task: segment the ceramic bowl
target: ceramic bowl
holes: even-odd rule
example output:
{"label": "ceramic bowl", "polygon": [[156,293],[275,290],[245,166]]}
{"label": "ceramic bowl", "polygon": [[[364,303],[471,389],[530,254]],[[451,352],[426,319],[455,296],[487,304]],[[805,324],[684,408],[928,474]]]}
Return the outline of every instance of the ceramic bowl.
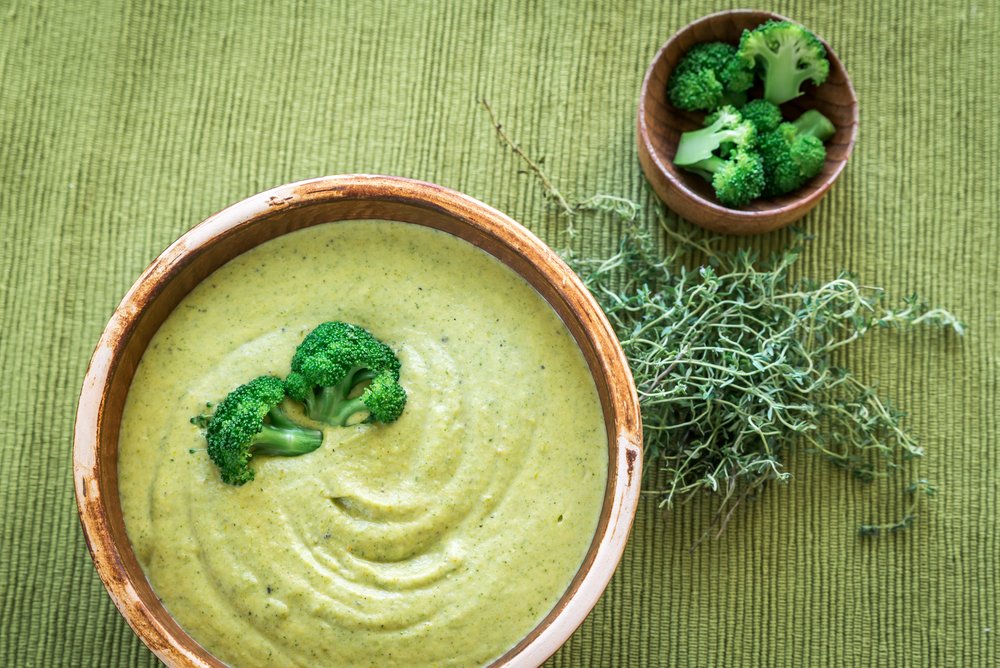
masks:
{"label": "ceramic bowl", "polygon": [[356,219],[385,219],[432,227],[468,241],[499,259],[529,282],[562,318],[586,357],[598,389],[606,423],[609,454],[608,481],[598,528],[582,566],[556,606],[533,631],[492,665],[497,666],[537,666],[557,650],[577,628],[602,594],[620,559],[637,508],[642,464],[641,426],[635,387],[622,350],[602,311],[573,272],[550,249],[526,229],[498,211],[466,195],[428,183],[386,176],[351,175],[320,178],[282,186],[241,201],[204,221],[177,240],[148,267],[124,297],[99,340],[84,381],[75,427],[74,478],[80,519],[95,566],[115,604],[140,639],[168,666],[203,667],[223,665],[179,626],[158,599],[142,571],[126,534],[118,491],[117,464],[119,430],[125,400],[134,373],[148,343],[168,315],[197,284],[230,259],[274,237],[317,224]]}
{"label": "ceramic bowl", "polygon": [[705,113],[678,110],[667,99],[666,89],[669,78],[680,58],[691,48],[699,43],[720,41],[737,44],[744,29],[752,29],[769,20],[791,20],[780,15],[764,11],[732,10],[710,15],[692,22],[679,31],[658,51],[645,75],[640,95],[637,118],[637,141],[642,169],[657,195],[683,218],[713,231],[729,234],[753,234],[767,232],[787,225],[801,218],[816,206],[843,171],[855,143],[858,126],[858,102],[846,70],[834,51],[824,42],[830,64],[828,80],[818,87],[808,83],[803,86],[804,95],[781,106],[785,118],[794,119],[807,109],[816,109],[829,118],[836,128],[836,134],[826,143],[827,157],[822,172],[798,190],[783,196],[756,200],[741,209],[728,208],[718,202],[710,184],[699,176],[674,165],[673,160],[681,133],[702,127]]}

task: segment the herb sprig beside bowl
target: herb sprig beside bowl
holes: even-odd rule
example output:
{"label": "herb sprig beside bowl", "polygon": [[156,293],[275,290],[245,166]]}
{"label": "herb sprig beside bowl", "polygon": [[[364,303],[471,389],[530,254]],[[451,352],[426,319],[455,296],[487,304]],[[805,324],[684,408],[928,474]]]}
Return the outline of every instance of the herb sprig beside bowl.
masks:
{"label": "herb sprig beside bowl", "polygon": [[[819,454],[864,483],[884,478],[925,453],[902,422],[905,415],[838,360],[840,351],[874,330],[928,325],[963,336],[965,329],[957,317],[945,309],[929,307],[914,294],[892,309],[883,289],[864,284],[846,270],[829,280],[794,279],[791,270],[811,238],[799,232],[791,245],[763,259],[750,250],[720,250],[716,238],[670,216],[662,205],[644,207],[623,197],[602,194],[575,203],[560,193],[546,173],[510,138],[486,100],[482,101],[501,143],[516,155],[540,183],[546,199],[570,221],[587,211],[616,215],[626,226],[616,252],[606,257],[588,257],[565,251],[564,257],[598,301],[619,338],[635,379],[642,415],[647,477],[644,490],[666,507],[705,491],[719,500],[713,523],[719,535],[742,502],[752,497],[770,481],[787,481],[786,458],[796,447]],[[918,475],[903,487],[911,499],[902,516],[891,522],[862,524],[857,531],[863,537],[910,528],[918,515],[921,500],[937,492],[931,483]]]}
{"label": "herb sprig beside bowl", "polygon": [[[829,280],[793,279],[789,272],[804,250],[808,238],[800,234],[793,245],[763,260],[748,250],[718,251],[711,240],[671,220],[658,208],[657,224],[672,248],[662,258],[648,228],[632,224],[612,257],[598,259],[567,257],[605,311],[621,341],[636,381],[643,417],[646,453],[664,475],[650,479],[652,493],[667,507],[697,491],[711,492],[721,500],[714,521],[721,530],[737,507],[771,480],[787,480],[786,456],[796,446],[820,454],[866,483],[886,477],[906,461],[923,455],[923,450],[902,424],[903,413],[834,359],[835,352],[874,330],[929,325],[963,333],[963,326],[949,311],[930,308],[913,295],[899,308],[889,308],[884,291],[864,285],[846,271]],[[911,525],[918,508],[911,505],[900,520],[887,524],[865,524],[859,530],[864,536]],[[910,494],[933,494],[934,488],[922,478],[906,488]]]}

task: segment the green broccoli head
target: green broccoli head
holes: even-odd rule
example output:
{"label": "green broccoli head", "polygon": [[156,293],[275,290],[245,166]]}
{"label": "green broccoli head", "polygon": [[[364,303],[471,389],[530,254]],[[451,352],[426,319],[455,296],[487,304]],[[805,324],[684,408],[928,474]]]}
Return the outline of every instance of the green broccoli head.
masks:
{"label": "green broccoli head", "polygon": [[729,207],[740,207],[761,196],[765,183],[764,173],[761,158],[756,152],[744,148],[733,151],[728,158],[724,159],[714,155],[706,159],[685,167],[710,181],[720,202]]}
{"label": "green broccoli head", "polygon": [[802,187],[807,181],[821,172],[826,161],[826,151],[821,137],[832,137],[833,125],[817,111],[809,111],[793,123],[783,123],[774,130],[761,136],[758,142],[758,150],[762,160],[765,177],[764,195],[769,196],[783,195]]}
{"label": "green broccoli head", "polygon": [[714,172],[712,180],[713,187],[720,202],[727,206],[734,207],[744,206],[761,195],[764,187],[764,173],[760,157],[754,152],[743,150],[738,150]]}
{"label": "green broccoli head", "polygon": [[829,64],[824,46],[817,37],[803,26],[786,21],[771,21],[763,24],[752,31],[744,30],[737,54],[746,67],[760,66],[763,75],[765,99],[777,106],[802,95],[801,87],[807,80],[819,85],[826,81],[829,74]]}
{"label": "green broccoli head", "polygon": [[723,144],[727,144],[727,153],[753,147],[756,137],[756,131],[753,125],[744,119],[733,106],[724,106],[706,119],[707,125],[703,129],[682,133],[674,159],[675,164],[683,167],[688,166],[711,157]]}
{"label": "green broccoli head", "polygon": [[740,113],[743,118],[753,124],[759,136],[760,135],[774,130],[784,121],[781,112],[777,105],[762,99],[757,99],[749,102],[740,109]]}
{"label": "green broccoli head", "polygon": [[371,420],[383,423],[391,423],[400,417],[406,404],[407,394],[398,381],[397,377],[388,371],[384,371],[374,377],[369,385],[360,396],[361,401],[367,409]]}
{"label": "green broccoli head", "polygon": [[[393,350],[362,327],[344,322],[328,322],[320,325],[307,335],[294,354],[291,364],[291,372],[284,383],[289,396],[305,405],[307,415],[312,419],[336,426],[344,426],[354,414],[368,412],[368,421],[391,422],[399,417],[405,405],[407,393],[399,384],[400,363]],[[357,388],[366,382],[370,383],[360,395],[352,396]]]}
{"label": "green broccoli head", "polygon": [[304,428],[290,420],[280,406],[286,395],[282,379],[270,376],[261,376],[233,390],[217,407],[207,422],[206,435],[209,456],[219,469],[222,480],[231,485],[242,485],[254,479],[255,475],[249,464],[252,457],[258,454],[267,455],[296,456],[311,452],[321,445],[323,437],[322,432]]}
{"label": "green broccoli head", "polygon": [[[740,116],[754,126],[756,136],[774,130],[783,120],[780,109],[776,106],[763,99],[750,101],[739,109]],[[732,142],[725,141],[721,144],[717,154],[727,159],[739,147]],[[716,111],[706,117],[705,124],[709,125],[717,119],[720,112]]]}
{"label": "green broccoli head", "polygon": [[670,77],[667,87],[668,98],[675,107],[690,111],[703,110],[708,111],[725,104],[741,104],[745,99],[745,91],[750,88],[753,82],[752,66],[737,56],[737,50],[734,46],[720,42],[695,45],[681,58]]}

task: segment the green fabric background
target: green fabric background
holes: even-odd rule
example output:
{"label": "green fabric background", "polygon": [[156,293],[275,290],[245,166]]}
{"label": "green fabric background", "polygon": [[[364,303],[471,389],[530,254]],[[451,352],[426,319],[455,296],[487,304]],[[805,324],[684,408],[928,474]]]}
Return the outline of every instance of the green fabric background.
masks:
{"label": "green fabric background", "polygon": [[[600,190],[648,200],[632,134],[641,76],[659,45],[686,22],[727,5],[719,2],[478,2],[78,1],[1,1],[0,6],[0,217],[6,237],[0,248],[0,363],[4,376],[0,422],[0,666],[154,666],[108,599],[89,560],[76,517],[71,474],[71,432],[77,396],[90,353],[112,309],[141,270],[177,236],[216,210],[267,187],[312,176],[350,172],[397,174],[433,181],[468,193],[518,218],[552,244],[595,253],[613,248],[616,225],[594,219],[572,242],[509,154],[500,149],[477,99],[487,95],[511,131],[569,193],[584,196]],[[996,2],[802,2],[770,6],[811,26],[834,46],[851,73],[862,107],[859,144],[841,181],[802,226],[817,236],[797,270],[822,279],[844,266],[900,294],[912,290],[959,313],[971,328],[964,341],[930,332],[887,333],[849,351],[844,360],[912,413],[909,425],[928,450],[924,472],[942,491],[911,532],[872,542],[854,537],[856,524],[900,508],[899,483],[864,488],[817,458],[795,457],[791,484],[773,488],[736,518],[726,535],[689,553],[712,508],[703,498],[665,515],[645,500],[620,570],[596,610],[551,663],[555,666],[993,666],[1000,662],[1000,567],[997,502],[1000,493],[998,291],[1000,140],[997,112],[1000,13]],[[764,249],[788,239],[781,233],[740,243]]]}

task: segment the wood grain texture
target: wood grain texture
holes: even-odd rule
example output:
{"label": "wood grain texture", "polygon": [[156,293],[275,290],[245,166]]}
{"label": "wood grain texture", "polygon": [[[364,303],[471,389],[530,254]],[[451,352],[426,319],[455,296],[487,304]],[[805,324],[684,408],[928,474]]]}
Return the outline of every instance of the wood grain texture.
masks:
{"label": "wood grain texture", "polygon": [[74,475],[80,519],[97,571],[122,615],[144,643],[167,665],[182,668],[225,668],[222,664],[179,627],[146,580],[126,533],[118,491],[118,437],[127,394],[139,360],[156,331],[183,298],[216,269],[243,252],[286,233],[319,224],[370,218],[406,222],[435,228],[465,240],[497,258],[528,281],[556,311],[578,343],[591,370],[604,413],[608,448],[608,481],[596,533],[583,563],[561,600],[533,631],[491,666],[495,668],[538,665],[552,655],[578,627],[596,603],[618,565],[637,508],[642,466],[642,434],[636,392],[626,358],[607,320],[588,291],[562,260],[533,234],[500,212],[455,191],[415,180],[369,175],[349,175],[321,178],[283,186],[255,195],[214,215],[178,239],[154,261],[126,294],[100,339],[85,378],[78,409],[74,445]]}
{"label": "wood grain texture", "polygon": [[637,140],[640,163],[653,188],[662,200],[683,218],[713,231],[739,235],[764,233],[787,225],[803,217],[817,205],[843,170],[856,140],[859,114],[857,98],[845,68],[830,46],[824,42],[830,64],[830,75],[822,86],[805,85],[803,95],[781,106],[785,118],[796,118],[807,109],[817,109],[834,123],[836,134],[826,143],[827,157],[821,173],[795,192],[778,197],[758,199],[739,209],[724,206],[718,202],[710,184],[701,177],[674,165],[673,160],[681,133],[702,127],[705,113],[678,110],[667,99],[667,83],[679,60],[696,44],[717,41],[737,44],[744,30],[751,30],[769,20],[791,20],[770,12],[743,10],[728,10],[700,18],[674,34],[656,54],[645,76],[640,94],[637,118]]}

